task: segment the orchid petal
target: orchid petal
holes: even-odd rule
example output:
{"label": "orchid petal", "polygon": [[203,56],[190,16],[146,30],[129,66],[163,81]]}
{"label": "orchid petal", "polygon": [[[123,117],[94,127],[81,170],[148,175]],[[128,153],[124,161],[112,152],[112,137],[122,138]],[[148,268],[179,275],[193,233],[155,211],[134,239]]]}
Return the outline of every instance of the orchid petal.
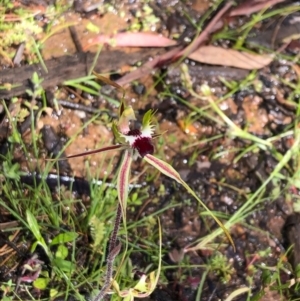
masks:
{"label": "orchid petal", "polygon": [[85,156],[97,153],[108,151],[116,149],[122,150],[127,148],[128,147],[123,145],[119,144],[121,145],[116,145],[108,146],[106,147],[93,150],[80,153],[73,155],[72,155],[57,159],[58,160],[63,160],[73,158],[84,156]]}
{"label": "orchid petal", "polygon": [[183,186],[184,186],[187,191],[194,196],[201,205],[210,215],[223,230],[233,247],[235,246],[233,241],[228,231],[224,226],[222,223],[201,200],[189,186],[180,176],[179,174],[172,166],[150,154],[144,155],[144,159],[150,164],[162,173],[171,178],[175,180]]}
{"label": "orchid petal", "polygon": [[117,184],[118,190],[118,196],[119,202],[122,208],[123,219],[125,223],[126,221],[126,208],[128,195],[129,181],[129,177],[132,160],[133,159],[132,150],[126,150],[124,153],[121,165],[118,174]]}
{"label": "orchid petal", "polygon": [[152,110],[148,110],[145,114],[143,118],[142,125],[142,133],[143,135],[151,137],[153,133],[153,127],[152,123],[153,115],[156,113]]}

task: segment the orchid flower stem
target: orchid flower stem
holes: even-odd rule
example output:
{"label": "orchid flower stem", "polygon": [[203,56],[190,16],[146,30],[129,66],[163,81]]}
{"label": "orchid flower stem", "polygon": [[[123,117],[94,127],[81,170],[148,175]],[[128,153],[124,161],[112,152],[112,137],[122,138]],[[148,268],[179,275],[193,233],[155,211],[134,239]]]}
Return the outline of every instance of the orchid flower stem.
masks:
{"label": "orchid flower stem", "polygon": [[105,281],[103,286],[100,291],[97,295],[93,300],[94,301],[99,301],[103,299],[107,293],[111,285],[113,273],[113,265],[115,257],[120,253],[121,247],[122,246],[120,242],[117,242],[117,237],[119,230],[120,225],[122,218],[122,208],[119,202],[117,209],[116,218],[114,223],[114,227],[109,241],[109,251],[106,259],[107,263],[106,270]]}
{"label": "orchid flower stem", "polygon": [[114,226],[113,231],[110,238],[109,245],[109,252],[110,254],[115,247],[116,247],[117,237],[119,230],[120,225],[122,217],[122,208],[120,204],[118,204],[116,216]]}

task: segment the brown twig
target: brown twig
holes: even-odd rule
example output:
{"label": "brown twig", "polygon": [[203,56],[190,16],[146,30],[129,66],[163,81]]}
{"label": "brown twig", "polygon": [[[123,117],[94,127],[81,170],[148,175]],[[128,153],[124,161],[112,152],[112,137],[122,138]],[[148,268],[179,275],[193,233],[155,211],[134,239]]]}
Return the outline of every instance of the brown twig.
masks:
{"label": "brown twig", "polygon": [[[39,77],[43,79],[42,85],[43,89],[51,88],[64,82],[64,81],[86,76],[92,65],[95,57],[95,53],[81,53],[83,52],[70,56],[65,56],[44,61],[47,67],[49,72],[47,73],[44,71],[40,63],[37,64],[27,65],[16,68],[0,70],[0,86],[3,86],[0,90],[0,98],[8,98],[26,93],[26,89],[30,89],[30,85],[29,81],[32,76],[33,72],[37,72]],[[144,61],[148,58],[162,52],[163,50],[149,48],[134,52],[128,53],[118,50],[106,51],[102,51],[97,62],[95,70],[100,73],[108,72],[112,70],[117,70],[122,66],[127,64],[132,65],[140,61]],[[7,87],[7,89],[3,89],[3,87]]]}
{"label": "brown twig", "polygon": [[237,7],[231,10],[229,14],[230,17],[236,16],[240,16],[249,15],[256,12],[261,10],[265,8],[269,8],[269,7],[282,2],[284,2],[287,0],[270,0],[268,1],[248,1],[247,3],[243,3]]}
{"label": "brown twig", "polygon": [[233,3],[231,1],[225,4],[225,5],[215,16],[209,23],[205,29],[201,32],[197,38],[193,40],[193,42],[186,47],[186,48],[179,52],[175,58],[176,60],[183,56],[183,57],[187,57],[188,56],[200,47],[200,45],[208,39],[210,34],[219,29],[220,28],[220,24],[219,22],[228,10],[232,7]]}
{"label": "brown twig", "polygon": [[198,37],[193,40],[193,42],[186,47],[178,46],[169,51],[162,55],[157,56],[151,61],[145,64],[141,67],[132,72],[127,74],[118,80],[117,83],[121,85],[124,85],[140,78],[151,73],[154,70],[164,65],[170,64],[175,62],[184,57],[187,57],[200,47],[209,37],[210,33],[211,34],[223,26],[222,18],[228,11],[228,16],[236,16],[254,13],[262,9],[286,1],[284,0],[254,1],[249,1],[245,4],[243,3],[237,7],[230,10],[233,4],[232,0],[227,3],[223,7],[208,24],[206,28],[200,33]]}
{"label": "brown twig", "polygon": [[124,85],[130,82],[150,73],[155,69],[167,64],[175,62],[183,56],[187,56],[194,51],[207,39],[210,34],[219,28],[218,22],[222,17],[229,9],[234,3],[230,1],[223,7],[200,34],[191,44],[184,48],[181,46],[176,47],[162,55],[158,56],[151,61],[143,65],[143,66],[128,74],[116,81],[119,85]]}
{"label": "brown twig", "polygon": [[80,39],[77,33],[75,26],[69,26],[69,31],[74,44],[77,51],[78,52],[83,52],[83,48],[81,44]]}
{"label": "brown twig", "polygon": [[153,59],[153,60],[146,63],[144,65],[137,69],[123,76],[123,77],[116,81],[119,85],[124,85],[138,79],[142,76],[147,75],[153,71],[155,69],[167,63],[165,62],[171,61],[174,56],[182,49],[182,45],[172,49],[164,54],[158,56]]}

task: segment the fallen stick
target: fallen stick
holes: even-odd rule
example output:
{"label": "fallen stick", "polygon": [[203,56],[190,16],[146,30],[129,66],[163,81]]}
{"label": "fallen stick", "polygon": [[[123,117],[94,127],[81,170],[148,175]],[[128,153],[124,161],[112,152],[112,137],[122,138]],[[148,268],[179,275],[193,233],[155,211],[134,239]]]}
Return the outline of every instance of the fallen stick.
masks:
{"label": "fallen stick", "polygon": [[[44,78],[41,84],[44,89],[57,86],[65,81],[82,77],[87,75],[93,63],[95,55],[94,53],[87,53],[81,52],[71,56],[64,56],[44,61],[48,70],[47,74],[40,63],[23,66],[11,69],[7,69],[0,71],[0,98],[8,98],[24,94],[26,90],[32,88],[31,79],[34,72],[38,73],[39,78]],[[95,67],[95,72],[100,73],[109,72],[113,70],[116,71],[124,65],[133,65],[150,57],[162,52],[163,50],[150,48],[134,52],[127,53],[119,50],[103,51],[100,55]]]}
{"label": "fallen stick", "polygon": [[200,34],[191,44],[184,48],[182,46],[178,46],[163,54],[164,55],[159,55],[139,68],[134,71],[127,74],[118,80],[116,82],[120,85],[124,85],[130,82],[150,73],[155,69],[167,64],[175,62],[182,57],[186,57],[198,48],[202,43],[208,39],[209,35],[215,31],[220,27],[218,23],[224,15],[231,7],[234,3],[230,1],[225,5],[209,23],[207,26]]}

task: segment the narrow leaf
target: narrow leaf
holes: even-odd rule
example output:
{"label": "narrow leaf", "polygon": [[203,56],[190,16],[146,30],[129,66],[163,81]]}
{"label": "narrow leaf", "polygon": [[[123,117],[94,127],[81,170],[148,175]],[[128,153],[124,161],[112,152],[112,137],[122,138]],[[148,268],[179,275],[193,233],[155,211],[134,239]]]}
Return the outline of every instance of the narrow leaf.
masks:
{"label": "narrow leaf", "polygon": [[[48,247],[45,242],[40,232],[39,226],[37,221],[35,217],[31,212],[31,211],[27,209],[26,212],[26,217],[29,227],[29,228],[35,237],[35,238],[37,241],[37,243],[41,245],[45,251],[48,256],[50,256]],[[34,244],[33,246],[35,249],[36,244]]]}
{"label": "narrow leaf", "polygon": [[239,288],[231,293],[224,301],[231,301],[235,299],[240,295],[245,294],[250,292],[248,291],[252,290],[248,287],[241,287],[243,288]]}
{"label": "narrow leaf", "polygon": [[162,232],[161,223],[159,219],[160,218],[157,218],[158,222],[159,236],[159,257],[158,270],[157,270],[155,278],[154,277],[152,281],[153,274],[151,277],[150,275],[151,281],[152,279],[151,286],[150,287],[151,294],[157,286],[161,271],[162,253]]}
{"label": "narrow leaf", "polygon": [[99,91],[96,91],[82,84],[70,84],[67,86],[71,86],[77,89],[79,89],[87,93],[91,93],[90,94],[98,96],[99,95]]}
{"label": "narrow leaf", "polygon": [[122,208],[123,219],[125,223],[126,221],[126,211],[128,194],[129,182],[129,176],[132,160],[132,150],[126,150],[123,156],[123,160],[119,170],[117,182],[118,192],[118,196],[119,202]]}
{"label": "narrow leaf", "polygon": [[235,247],[234,243],[228,231],[224,226],[222,223],[201,200],[196,194],[189,186],[180,176],[179,174],[172,166],[165,162],[149,154],[148,154],[144,156],[144,159],[150,164],[162,173],[171,178],[175,180],[183,186],[184,186],[187,191],[194,196],[194,197],[201,205],[210,215],[222,229],[232,245],[235,249]]}
{"label": "narrow leaf", "polygon": [[63,85],[67,85],[66,86],[78,84],[88,81],[96,79],[94,75],[89,75],[87,76],[78,78],[66,81],[63,82]]}
{"label": "narrow leaf", "polygon": [[41,237],[42,238],[37,221],[34,215],[27,209],[26,211],[26,215],[27,221],[31,231],[35,237],[37,241],[40,241]]}
{"label": "narrow leaf", "polygon": [[255,1],[249,1],[241,2],[241,4],[231,10],[229,14],[230,17],[237,16],[242,16],[249,15],[262,10],[262,9],[266,9],[278,3],[284,2],[286,0],[271,0],[259,1],[253,0]]}
{"label": "narrow leaf", "polygon": [[119,297],[124,298],[123,301],[128,300],[134,300],[134,297],[139,298],[144,298],[152,294],[156,287],[158,282],[161,271],[162,248],[162,233],[161,224],[159,218],[158,218],[159,240],[159,257],[158,268],[156,272],[154,271],[152,272],[148,275],[143,275],[139,282],[136,284],[134,288],[125,289],[121,291],[118,282],[114,281],[113,279],[112,284]]}
{"label": "narrow leaf", "polygon": [[[141,289],[140,292],[135,292],[135,296],[139,298],[144,298],[150,295],[154,291],[157,286],[157,285],[161,271],[161,267],[162,249],[162,233],[161,224],[159,218],[158,218],[159,238],[159,257],[158,269],[156,273],[154,271],[150,273],[149,278],[150,278],[147,283],[148,289],[143,292]],[[134,289],[139,290],[137,286],[135,286]]]}

